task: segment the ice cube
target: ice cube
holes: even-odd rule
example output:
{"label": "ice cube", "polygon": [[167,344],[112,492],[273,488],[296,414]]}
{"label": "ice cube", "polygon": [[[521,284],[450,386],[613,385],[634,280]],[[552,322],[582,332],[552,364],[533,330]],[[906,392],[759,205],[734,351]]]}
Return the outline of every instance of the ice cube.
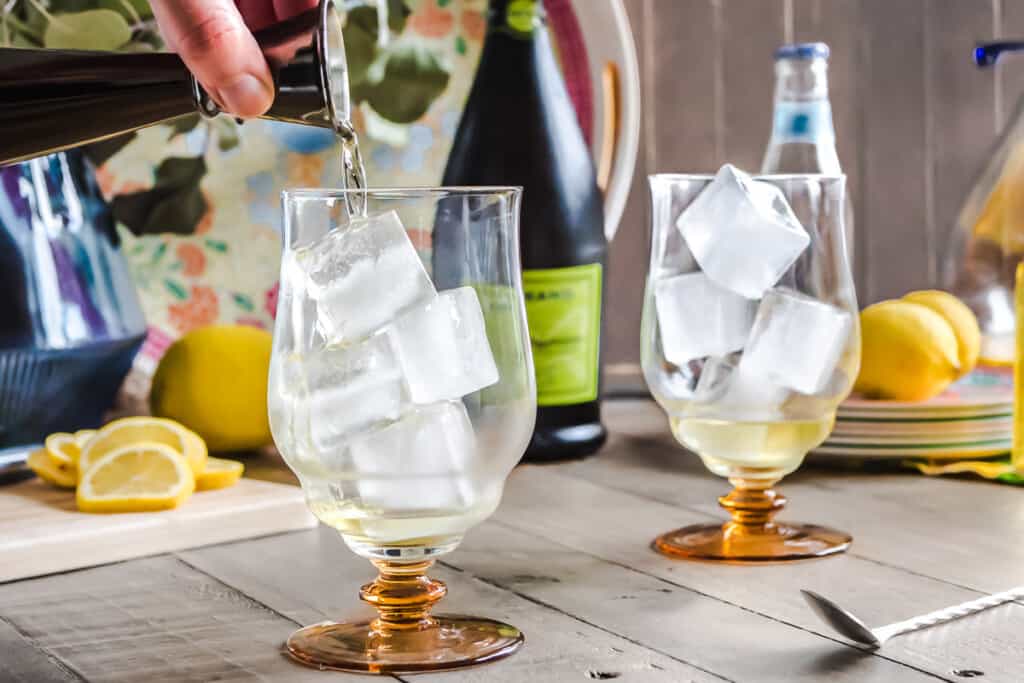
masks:
{"label": "ice cube", "polygon": [[436,291],[396,212],[391,212],[353,220],[350,224],[335,229],[317,243],[303,250],[298,260],[308,279],[308,291],[317,304],[318,323],[328,343],[346,342],[362,338],[377,330],[409,308],[428,302],[436,296]]}
{"label": "ice cube", "polygon": [[348,449],[358,495],[364,505],[388,511],[403,510],[436,510],[457,509],[470,505],[473,497],[471,472],[476,446],[474,430],[462,402],[446,401],[418,409],[405,415],[399,420],[379,429],[359,435],[350,441]]}
{"label": "ice cube", "polygon": [[683,365],[693,359],[708,356],[722,356],[743,348],[756,313],[757,304],[716,284],[706,275],[700,272],[679,275],[659,280],[655,283],[655,303],[664,357],[676,365]]}
{"label": "ice cube", "polygon": [[658,251],[655,257],[656,266],[652,269],[657,277],[664,278],[679,274],[695,272],[699,270],[698,264],[685,242],[679,230],[669,228],[664,231],[663,243],[657,247]]}
{"label": "ice cube", "polygon": [[388,336],[381,333],[351,345],[332,347],[298,356],[293,362],[299,366],[285,373],[286,382],[297,376],[296,383],[302,383],[295,402],[296,414],[308,427],[309,438],[318,457],[333,460],[336,453],[353,434],[399,417],[403,408],[409,401],[405,393],[401,372]]}
{"label": "ice cube", "polygon": [[742,361],[752,375],[805,394],[817,394],[826,388],[847,343],[852,327],[852,317],[850,313],[790,289],[779,288],[768,291],[760,305]]}
{"label": "ice cube", "polygon": [[701,403],[712,403],[723,398],[729,386],[729,382],[736,369],[736,362],[728,358],[711,357],[703,363],[693,394],[694,401]]}
{"label": "ice cube", "polygon": [[735,420],[776,420],[782,417],[781,408],[790,395],[788,390],[756,376],[751,373],[745,359],[737,353],[723,358],[709,358],[703,364],[693,398],[695,402],[711,408],[717,418]]}
{"label": "ice cube", "polygon": [[489,343],[482,310],[475,290],[471,287],[463,287],[443,292],[433,300],[404,314],[387,328],[393,342],[411,399],[418,404],[427,404],[444,400],[460,398],[498,382],[499,375]]}
{"label": "ice cube", "polygon": [[767,290],[775,285],[809,244],[810,238],[791,210],[781,190],[770,184],[755,180],[727,163],[719,171],[715,178],[687,208],[680,216],[677,225],[700,268],[719,285],[750,299],[760,299]]}

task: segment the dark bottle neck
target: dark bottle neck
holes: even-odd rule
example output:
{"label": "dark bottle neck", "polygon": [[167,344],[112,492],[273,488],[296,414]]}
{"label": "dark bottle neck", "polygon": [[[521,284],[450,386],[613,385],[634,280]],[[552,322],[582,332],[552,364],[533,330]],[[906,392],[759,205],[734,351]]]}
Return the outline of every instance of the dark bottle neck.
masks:
{"label": "dark bottle neck", "polygon": [[490,0],[488,16],[488,32],[496,31],[509,34],[526,39],[531,38],[537,30],[545,26],[545,14],[542,0]]}

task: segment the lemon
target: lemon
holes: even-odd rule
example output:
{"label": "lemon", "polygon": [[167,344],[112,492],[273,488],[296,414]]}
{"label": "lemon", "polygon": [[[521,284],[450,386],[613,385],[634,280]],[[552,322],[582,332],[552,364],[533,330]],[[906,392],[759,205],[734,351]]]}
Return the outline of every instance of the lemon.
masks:
{"label": "lemon", "polygon": [[861,312],[862,352],[860,372],[854,389],[868,397],[909,401],[925,400],[942,392],[959,374],[959,347],[955,333],[945,318],[928,307],[907,301],[884,301],[868,307]]}
{"label": "lemon", "polygon": [[40,478],[49,483],[62,488],[75,488],[77,480],[76,472],[73,466],[69,469],[61,467],[54,462],[46,448],[33,451],[27,458],[27,466]]}
{"label": "lemon", "polygon": [[178,423],[172,420],[149,417],[128,417],[108,423],[88,440],[78,459],[78,467],[80,479],[87,474],[88,470],[104,456],[117,449],[142,442],[154,442],[166,445],[184,457],[194,472],[202,472],[207,455],[205,446],[200,438]]}
{"label": "lemon", "polygon": [[244,470],[244,464],[238,461],[211,457],[207,461],[205,470],[196,477],[196,490],[202,491],[226,488],[236,483],[242,475]]}
{"label": "lemon", "polygon": [[80,450],[83,449],[88,442],[97,432],[97,430],[89,429],[83,429],[75,432],[74,434],[75,440]]}
{"label": "lemon", "polygon": [[960,299],[947,292],[937,290],[914,291],[904,296],[902,300],[926,306],[940,315],[950,324],[958,342],[958,358],[960,366],[958,377],[970,373],[977,364],[981,348],[981,332],[976,316]]}
{"label": "lemon", "polygon": [[142,441],[119,447],[105,453],[92,464],[80,480],[76,497],[79,510],[86,512],[136,512],[162,510],[175,508],[187,499],[195,489],[194,475],[183,455],[167,444],[153,441]]}
{"label": "lemon", "polygon": [[44,444],[46,452],[55,466],[76,476],[78,460],[81,452],[81,448],[74,434],[59,432],[50,435],[46,438]]}
{"label": "lemon", "polygon": [[199,434],[212,452],[257,449],[271,442],[267,410],[267,379],[273,338],[268,332],[247,326],[210,326],[193,330],[173,344],[162,359],[155,374],[151,392],[152,414],[177,420]]}
{"label": "lemon", "polygon": [[183,427],[185,434],[186,450],[185,455],[195,475],[198,475],[205,471],[208,461],[208,450],[205,441],[196,433]]}

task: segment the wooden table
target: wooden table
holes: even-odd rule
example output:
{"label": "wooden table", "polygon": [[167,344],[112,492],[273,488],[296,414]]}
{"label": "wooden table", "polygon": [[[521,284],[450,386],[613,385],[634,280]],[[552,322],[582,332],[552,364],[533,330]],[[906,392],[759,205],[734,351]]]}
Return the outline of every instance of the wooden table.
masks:
{"label": "wooden table", "polygon": [[[745,567],[674,561],[654,553],[648,545],[655,534],[680,525],[723,516],[714,499],[727,488],[673,442],[662,413],[652,403],[633,401],[608,404],[607,417],[614,435],[603,454],[588,461],[557,466],[520,468],[510,477],[500,510],[435,569],[451,590],[443,608],[510,620],[527,634],[526,646],[512,658],[483,668],[414,677],[418,681],[643,681],[832,682],[960,680],[977,675],[987,682],[1024,682],[1024,606],[1015,603],[945,626],[897,639],[875,654],[841,643],[805,606],[797,589],[811,588],[856,608],[869,623],[878,625],[1024,583],[1024,490],[976,481],[934,479],[908,474],[869,474],[807,466],[782,486],[791,501],[785,517],[835,525],[855,535],[853,549],[840,557],[788,565]],[[374,575],[368,563],[354,556],[331,530],[320,529],[210,547],[0,585],[0,681],[289,681],[367,680],[359,676],[319,672],[296,666],[279,654],[282,642],[297,625],[364,614],[355,591]]]}

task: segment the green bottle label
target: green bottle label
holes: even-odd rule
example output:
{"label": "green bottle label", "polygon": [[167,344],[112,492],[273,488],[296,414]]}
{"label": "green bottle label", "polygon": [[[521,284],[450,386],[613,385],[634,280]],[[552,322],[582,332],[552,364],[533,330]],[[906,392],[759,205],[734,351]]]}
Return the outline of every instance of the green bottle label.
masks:
{"label": "green bottle label", "polygon": [[538,406],[558,406],[584,403],[596,400],[598,393],[602,284],[602,267],[599,263],[565,268],[523,271],[525,302],[536,374]]}
{"label": "green bottle label", "polygon": [[508,27],[517,32],[524,34],[531,34],[534,29],[534,23],[537,12],[536,0],[511,0],[507,6],[506,13],[505,22]]}

